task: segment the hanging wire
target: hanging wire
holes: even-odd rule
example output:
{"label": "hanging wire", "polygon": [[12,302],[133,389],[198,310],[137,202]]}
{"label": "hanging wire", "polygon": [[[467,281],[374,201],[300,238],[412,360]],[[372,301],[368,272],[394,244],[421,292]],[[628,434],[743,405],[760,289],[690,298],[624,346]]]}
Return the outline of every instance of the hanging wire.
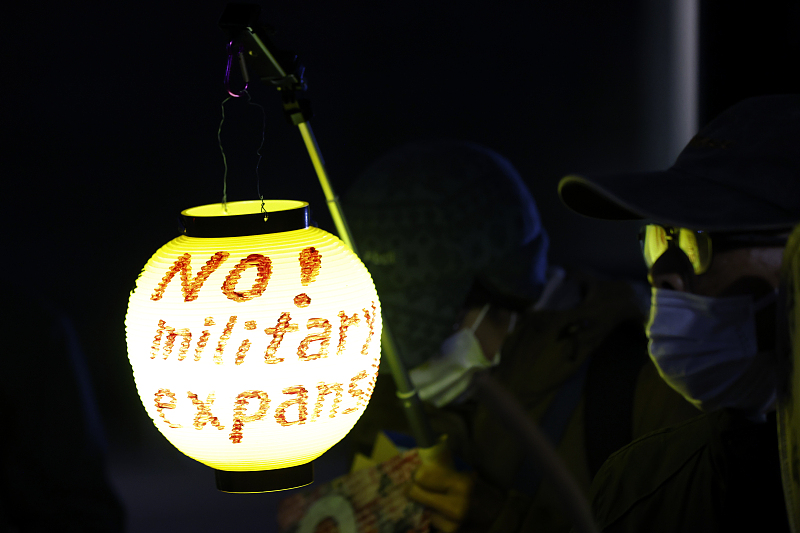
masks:
{"label": "hanging wire", "polygon": [[[260,189],[260,164],[263,157],[262,150],[265,142],[266,122],[266,114],[262,105],[252,101],[252,97],[247,90],[243,90],[241,94],[246,94],[248,104],[260,108],[262,119],[262,131],[261,142],[256,153],[258,157],[255,170],[256,176],[256,185],[257,193],[261,202],[261,212],[263,213],[265,223],[268,219],[268,213],[265,208],[265,201]],[[218,129],[217,136],[219,146],[223,161],[224,172],[223,173],[223,194],[222,199],[223,211],[227,213],[227,177],[228,171],[227,160],[221,139],[221,132],[222,126],[225,120],[225,103],[231,100],[232,96],[228,96],[221,102],[221,118]]]}
{"label": "hanging wire", "polygon": [[226,156],[223,147],[221,139],[221,131],[225,118],[225,110],[224,106],[226,102],[230,100],[232,96],[228,96],[221,102],[221,118],[218,129],[217,136],[219,146],[222,157],[224,170],[223,175],[223,192],[222,199],[223,211],[227,214],[227,177],[228,169]]}
{"label": "hanging wire", "polygon": [[256,179],[257,193],[261,201],[261,212],[263,213],[265,223],[268,219],[268,214],[265,208],[264,198],[260,190],[260,178],[259,167],[263,156],[261,152],[265,142],[266,120],[266,115],[263,106],[252,101],[250,93],[246,90],[242,91],[247,95],[248,101],[247,99],[248,104],[258,107],[260,109],[262,117],[262,136],[260,145],[257,151],[258,158],[255,171],[256,173]]}

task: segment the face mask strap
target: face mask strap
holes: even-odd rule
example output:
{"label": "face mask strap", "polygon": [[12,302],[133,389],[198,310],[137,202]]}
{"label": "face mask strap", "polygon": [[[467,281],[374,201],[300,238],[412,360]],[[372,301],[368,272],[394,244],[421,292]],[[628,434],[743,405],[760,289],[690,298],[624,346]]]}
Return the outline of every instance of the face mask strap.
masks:
{"label": "face mask strap", "polygon": [[469,329],[474,334],[476,330],[483,320],[487,313],[490,307],[490,303],[486,303],[482,308],[473,324]]}
{"label": "face mask strap", "polygon": [[515,312],[513,312],[509,320],[509,323],[506,335],[510,334],[515,330],[517,322],[519,318],[519,313]]}
{"label": "face mask strap", "polygon": [[771,304],[777,301],[778,297],[778,289],[776,289],[753,301],[753,308],[754,312],[758,312],[762,310]]}
{"label": "face mask strap", "polygon": [[725,251],[739,248],[758,247],[782,247],[786,245],[788,238],[788,233],[784,231],[776,232],[770,232],[727,233],[709,233],[710,237],[715,246],[718,251]]}

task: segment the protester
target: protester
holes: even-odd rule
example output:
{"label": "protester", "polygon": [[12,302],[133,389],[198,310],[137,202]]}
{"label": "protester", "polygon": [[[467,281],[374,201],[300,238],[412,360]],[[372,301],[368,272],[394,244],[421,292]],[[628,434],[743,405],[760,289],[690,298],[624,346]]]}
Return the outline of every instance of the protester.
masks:
{"label": "protester", "polygon": [[[643,305],[632,284],[621,281],[604,281],[579,270],[557,267],[547,261],[548,239],[531,196],[514,167],[497,153],[476,144],[454,141],[416,142],[393,151],[375,163],[356,181],[345,198],[344,206],[360,255],[374,277],[385,321],[395,339],[400,355],[429,410],[434,428],[446,434],[457,466],[434,463],[421,466],[409,496],[431,507],[434,526],[441,530],[524,531],[568,531],[571,526],[546,480],[542,480],[520,441],[474,393],[471,377],[477,372],[488,372],[517,398],[532,419],[540,423],[585,492],[593,474],[609,454],[636,436],[700,413],[662,383],[646,356]],[[352,435],[365,448],[380,428],[408,431],[384,364],[371,403]]]}
{"label": "protester", "polygon": [[707,415],[642,438],[612,455],[595,478],[592,490],[593,506],[602,531],[788,531],[776,437],[775,406],[779,376],[775,351],[775,304],[783,249],[790,231],[800,220],[800,94],[748,98],[724,112],[693,137],[671,168],[661,172],[591,178],[570,175],[562,180],[559,190],[565,204],[583,215],[608,219],[649,219],[640,237],[652,287],[651,315],[647,330],[650,356],[665,381]]}

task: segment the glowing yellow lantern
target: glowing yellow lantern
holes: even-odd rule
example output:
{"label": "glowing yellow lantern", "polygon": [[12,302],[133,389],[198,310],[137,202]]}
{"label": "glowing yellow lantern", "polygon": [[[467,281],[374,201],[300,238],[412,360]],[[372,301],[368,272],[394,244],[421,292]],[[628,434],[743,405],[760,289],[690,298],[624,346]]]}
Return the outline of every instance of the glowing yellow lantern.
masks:
{"label": "glowing yellow lantern", "polygon": [[302,486],[313,481],[312,462],[347,434],[365,409],[375,383],[380,356],[381,320],[379,301],[369,273],[355,254],[333,235],[308,225],[308,203],[292,201],[265,201],[266,216],[259,201],[247,201],[208,205],[188,209],[181,213],[186,233],[164,245],[146,264],[131,295],[126,320],[128,352],[140,398],[159,431],[183,453],[215,469],[218,489],[228,492],[260,492]]}

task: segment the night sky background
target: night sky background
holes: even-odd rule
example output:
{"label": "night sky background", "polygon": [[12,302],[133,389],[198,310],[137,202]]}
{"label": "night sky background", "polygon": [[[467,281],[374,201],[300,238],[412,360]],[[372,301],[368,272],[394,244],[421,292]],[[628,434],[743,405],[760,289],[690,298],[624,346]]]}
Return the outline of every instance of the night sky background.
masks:
{"label": "night sky background", "polygon": [[[158,247],[178,235],[177,214],[186,207],[216,202],[221,198],[223,167],[217,140],[227,40],[217,23],[226,3],[222,1],[180,2],[17,3],[3,8],[3,167],[7,193],[2,211],[5,283],[54,302],[70,315],[82,339],[109,439],[114,480],[128,507],[130,531],[186,531],[198,519],[202,530],[272,531],[276,495],[232,496],[215,492],[210,470],[178,454],[156,431],[139,404],[126,356],[124,324],[128,295],[142,266]],[[669,165],[687,139],[675,139],[669,128],[669,22],[667,0],[593,2],[586,0],[534,2],[461,0],[384,2],[299,0],[295,2],[262,2],[262,20],[277,29],[275,44],[297,53],[305,67],[314,116],[312,123],[335,190],[342,196],[361,171],[387,150],[410,140],[447,137],[479,142],[509,157],[533,192],[552,242],[551,261],[614,276],[644,277],[635,234],[639,224],[590,221],[568,211],[557,199],[557,181],[567,173],[605,173],[660,169]],[[800,92],[800,2],[705,1],[701,1],[700,124],[743,97],[774,92]],[[298,130],[285,121],[278,92],[255,81],[249,93],[266,110],[266,134],[260,173],[265,197],[309,200],[318,225],[333,232],[319,186]],[[222,138],[228,160],[228,200],[256,199],[255,166],[262,125],[261,112],[241,99],[228,102]],[[335,464],[320,476],[341,474]],[[165,488],[152,491],[157,478]]]}

